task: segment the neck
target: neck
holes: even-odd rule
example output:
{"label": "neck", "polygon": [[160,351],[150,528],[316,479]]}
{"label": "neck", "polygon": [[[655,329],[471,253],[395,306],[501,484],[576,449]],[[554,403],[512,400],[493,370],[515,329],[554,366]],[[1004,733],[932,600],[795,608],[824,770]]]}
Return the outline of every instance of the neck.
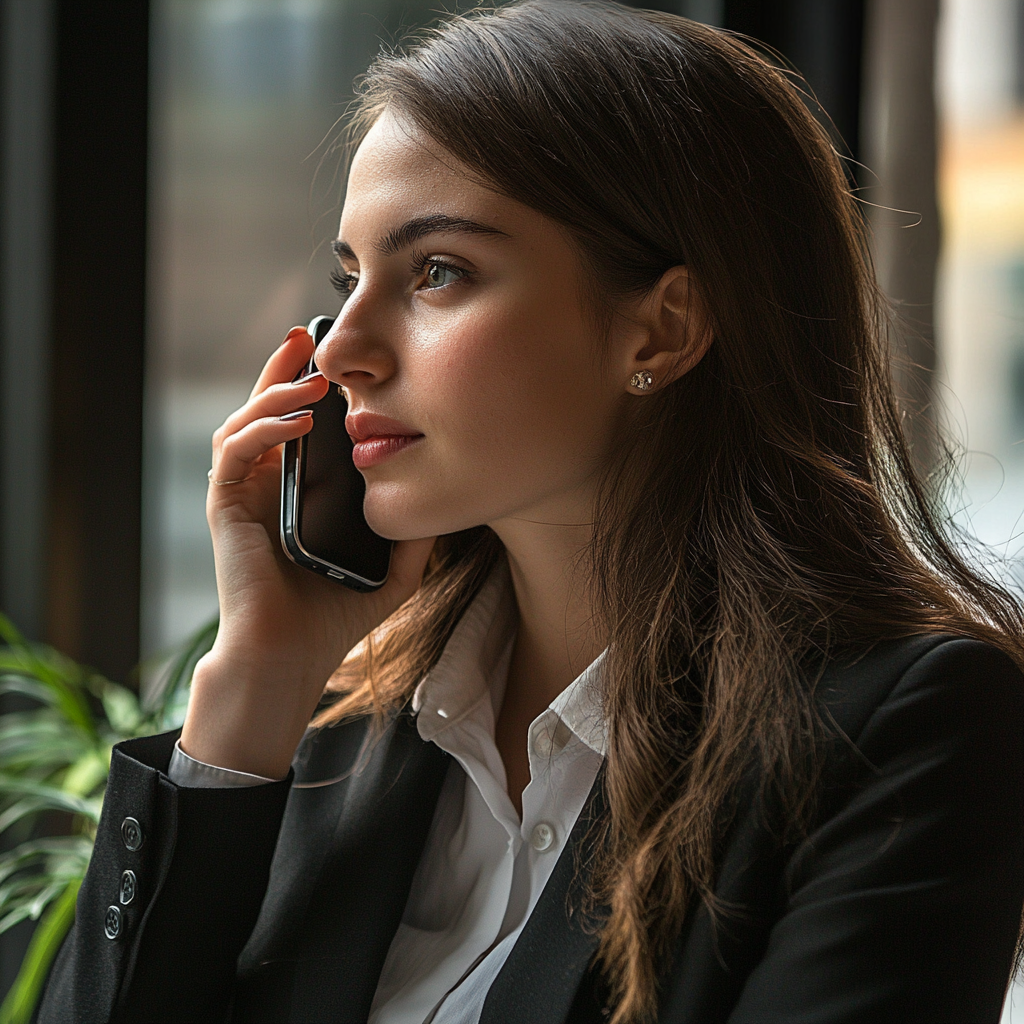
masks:
{"label": "neck", "polygon": [[496,723],[495,740],[505,768],[507,791],[518,813],[522,814],[522,792],[531,779],[527,746],[530,723],[556,698],[603,649],[605,642],[595,629],[589,584],[576,565],[592,536],[589,514],[574,514],[559,513],[502,520],[491,525],[505,545],[518,608],[518,626],[503,703]]}
{"label": "neck", "polygon": [[596,658],[607,642],[595,628],[593,607],[586,574],[576,567],[591,538],[592,526],[589,522],[576,525],[577,520],[590,518],[584,515],[540,522],[512,518],[492,525],[506,549],[518,610],[518,626],[505,702],[524,706],[524,711],[538,714]]}

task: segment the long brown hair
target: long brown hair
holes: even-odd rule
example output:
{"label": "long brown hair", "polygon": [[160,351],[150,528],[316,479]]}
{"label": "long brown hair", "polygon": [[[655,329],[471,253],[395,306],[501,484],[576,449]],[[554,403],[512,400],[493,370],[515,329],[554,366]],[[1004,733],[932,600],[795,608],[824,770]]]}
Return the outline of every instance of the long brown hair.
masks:
{"label": "long brown hair", "polygon": [[[813,665],[885,638],[939,630],[985,638],[1024,665],[1024,617],[1014,598],[969,566],[949,538],[936,498],[915,475],[889,378],[887,312],[874,281],[862,221],[838,156],[790,81],[742,40],[680,17],[601,3],[530,1],[450,20],[405,50],[378,57],[363,81],[349,142],[355,145],[385,108],[406,117],[497,191],[542,212],[569,230],[589,278],[595,309],[610,317],[622,300],[644,294],[673,265],[689,267],[713,324],[714,341],[700,365],[655,396],[638,403],[602,487],[588,564],[598,616],[610,645],[605,705],[610,737],[604,784],[608,810],[596,847],[591,894],[606,910],[598,955],[613,996],[615,1024],[654,1015],[658,972],[695,898],[714,906],[715,845],[726,822],[730,795],[755,757],[786,821],[798,827],[811,813],[823,726],[815,708]],[[481,527],[439,539],[420,591],[339,675],[340,698],[318,720],[323,725],[357,713],[394,711],[436,660],[459,617],[503,551],[493,532]]]}

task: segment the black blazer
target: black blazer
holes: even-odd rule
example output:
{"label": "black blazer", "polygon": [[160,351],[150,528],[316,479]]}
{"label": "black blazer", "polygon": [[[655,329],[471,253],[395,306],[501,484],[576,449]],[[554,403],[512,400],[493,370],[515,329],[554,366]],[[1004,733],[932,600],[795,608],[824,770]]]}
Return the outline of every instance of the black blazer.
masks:
{"label": "black blazer", "polygon": [[[738,795],[738,810],[724,841],[716,893],[730,912],[714,923],[700,906],[689,915],[662,985],[659,1019],[665,1022],[994,1022],[998,1020],[1024,904],[1024,689],[1020,673],[1002,653],[973,640],[924,636],[882,644],[853,664],[829,666],[819,690],[823,713],[835,728],[818,815],[807,838],[786,846],[764,825],[753,774]],[[37,1019],[44,1024],[116,1021],[365,1021],[389,945],[396,931],[450,757],[419,739],[413,719],[402,713],[359,763],[368,728],[365,719],[308,735],[285,782],[241,790],[179,789],[165,775],[175,733],[127,742],[116,747],[93,859],[79,897],[76,922],[55,963]],[[604,1022],[601,980],[590,967],[597,939],[579,913],[577,858],[589,821],[602,810],[601,776],[532,916],[489,992],[480,1024]],[[136,895],[122,910],[119,936],[105,937],[125,869],[136,873]],[[139,822],[144,843],[133,852],[123,837],[126,818]]]}

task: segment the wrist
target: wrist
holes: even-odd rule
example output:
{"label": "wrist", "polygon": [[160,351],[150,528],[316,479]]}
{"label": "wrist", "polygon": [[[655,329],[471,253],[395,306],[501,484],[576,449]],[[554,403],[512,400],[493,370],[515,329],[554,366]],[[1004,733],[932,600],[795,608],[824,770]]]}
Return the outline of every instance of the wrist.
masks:
{"label": "wrist", "polygon": [[181,737],[182,750],[191,757],[217,767],[277,779],[286,777],[295,750],[303,735],[322,691],[322,685],[314,688],[287,681],[283,673],[263,665],[257,670],[238,662],[223,663],[211,653],[199,661],[194,675],[189,706]]}

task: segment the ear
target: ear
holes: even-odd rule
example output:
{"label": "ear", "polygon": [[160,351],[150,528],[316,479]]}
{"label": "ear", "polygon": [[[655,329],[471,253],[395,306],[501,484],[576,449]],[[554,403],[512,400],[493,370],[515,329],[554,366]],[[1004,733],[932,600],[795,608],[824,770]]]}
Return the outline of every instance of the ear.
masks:
{"label": "ear", "polygon": [[637,330],[631,334],[628,351],[623,352],[627,366],[623,381],[630,393],[653,393],[683,376],[697,365],[706,353],[714,337],[713,325],[699,288],[687,266],[675,266],[665,272],[653,290],[638,304],[631,319]]}

